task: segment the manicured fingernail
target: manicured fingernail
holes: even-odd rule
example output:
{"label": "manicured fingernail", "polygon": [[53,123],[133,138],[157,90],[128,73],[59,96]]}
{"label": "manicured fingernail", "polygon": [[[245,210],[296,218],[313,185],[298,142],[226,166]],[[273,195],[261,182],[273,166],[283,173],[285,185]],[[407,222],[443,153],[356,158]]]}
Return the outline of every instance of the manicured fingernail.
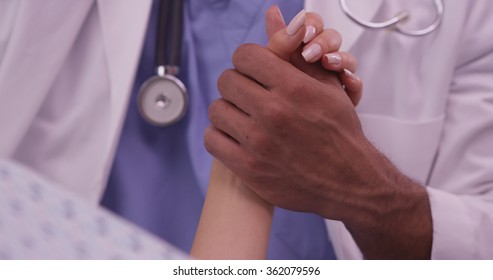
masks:
{"label": "manicured fingernail", "polygon": [[305,10],[302,10],[291,20],[286,29],[286,31],[288,34],[288,35],[292,36],[298,32],[302,27],[304,24],[306,19],[306,15]]}
{"label": "manicured fingernail", "polygon": [[344,74],[349,78],[354,81],[356,81],[357,77],[356,75],[347,69],[344,69]]}
{"label": "manicured fingernail", "polygon": [[315,27],[311,25],[310,25],[306,27],[305,37],[304,37],[303,41],[305,44],[309,42],[315,37],[316,31]]}
{"label": "manicured fingernail", "polygon": [[336,54],[327,54],[324,56],[326,56],[328,64],[331,64],[336,65],[341,63],[342,59],[340,55]]}
{"label": "manicured fingernail", "polygon": [[316,57],[321,54],[322,49],[320,45],[316,43],[314,43],[312,44],[303,50],[302,55],[307,62],[310,61]]}

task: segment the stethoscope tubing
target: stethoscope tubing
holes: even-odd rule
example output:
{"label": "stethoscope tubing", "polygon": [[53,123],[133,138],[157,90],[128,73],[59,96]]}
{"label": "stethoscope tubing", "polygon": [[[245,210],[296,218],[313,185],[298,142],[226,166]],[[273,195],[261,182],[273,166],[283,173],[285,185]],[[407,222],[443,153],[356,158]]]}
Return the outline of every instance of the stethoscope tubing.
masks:
{"label": "stethoscope tubing", "polygon": [[[159,7],[158,25],[156,32],[155,59],[155,66],[159,75],[161,75],[160,67],[164,67],[166,74],[178,75],[181,56],[183,25],[183,0],[160,0]],[[168,27],[171,23],[171,28]]]}
{"label": "stethoscope tubing", "polygon": [[[185,86],[177,77],[179,70],[181,55],[183,24],[183,0],[159,0],[159,11],[155,50],[155,60],[156,76],[149,79],[142,86],[138,96],[138,105],[139,111],[144,119],[149,123],[156,126],[169,126],[179,121],[185,115],[188,105],[188,94]],[[357,17],[348,7],[346,0],[339,0],[340,4],[343,11],[352,21],[366,28],[377,29],[390,28],[402,34],[409,36],[422,36],[431,33],[439,27],[442,21],[444,9],[443,4],[443,0],[434,0],[437,13],[435,19],[428,27],[418,30],[406,30],[402,29],[400,23],[411,16],[405,10],[399,13],[391,19],[381,22],[372,22],[363,20]]]}
{"label": "stethoscope tubing", "polygon": [[423,36],[429,34],[437,29],[440,25],[443,19],[444,11],[444,5],[443,0],[433,0],[434,4],[436,8],[436,15],[433,21],[430,25],[425,28],[417,30],[406,30],[402,28],[399,24],[410,17],[409,12],[405,11],[401,11],[393,17],[387,20],[380,22],[373,22],[364,20],[356,16],[348,6],[346,0],[339,0],[340,5],[342,10],[352,21],[361,26],[365,28],[376,29],[393,28],[397,32],[409,36]]}

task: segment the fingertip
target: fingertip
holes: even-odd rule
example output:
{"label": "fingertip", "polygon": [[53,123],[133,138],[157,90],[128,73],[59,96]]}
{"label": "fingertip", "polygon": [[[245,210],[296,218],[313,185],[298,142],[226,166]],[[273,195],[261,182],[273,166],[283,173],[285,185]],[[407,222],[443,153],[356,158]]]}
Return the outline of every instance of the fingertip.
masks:
{"label": "fingertip", "polygon": [[305,10],[301,10],[290,22],[286,28],[286,32],[289,36],[293,36],[299,32],[305,24],[306,18],[306,14]]}
{"label": "fingertip", "polygon": [[337,53],[327,53],[329,54],[325,54],[322,59],[322,65],[323,65],[325,69],[333,71],[341,71],[342,69],[342,57]]}
{"label": "fingertip", "polygon": [[307,12],[306,15],[306,24],[315,26],[317,29],[318,30],[323,30],[324,24],[323,18],[322,18],[320,14],[313,12]]}
{"label": "fingertip", "polygon": [[360,80],[359,77],[349,70],[348,69],[344,69],[343,71],[343,75],[353,82],[356,83]]}
{"label": "fingertip", "polygon": [[294,52],[299,48],[302,43],[303,38],[305,34],[305,27],[302,16],[292,20],[290,24],[283,30],[281,30],[273,34],[269,41],[267,45],[267,49],[268,49],[282,59],[287,61]]}
{"label": "fingertip", "polygon": [[323,30],[324,26],[322,17],[318,14],[313,12],[307,12],[306,15],[306,19],[305,24],[307,28],[306,30],[305,37],[303,41],[306,44],[310,42],[312,40]]}
{"label": "fingertip", "polygon": [[203,136],[203,141],[205,149],[211,154],[212,154],[213,149],[214,127],[211,125],[209,125],[209,126],[205,128]]}
{"label": "fingertip", "polygon": [[284,18],[280,9],[278,5],[274,5],[272,6],[267,9],[266,14],[265,21],[266,19],[266,31],[269,38],[270,38],[277,32],[282,29],[286,26]]}
{"label": "fingertip", "polygon": [[211,124],[205,129],[203,137],[204,139],[204,146],[208,153],[214,157],[220,159],[224,159],[224,154],[227,148],[232,144],[232,140],[223,132]]}
{"label": "fingertip", "polygon": [[348,96],[351,100],[354,105],[354,106],[358,105],[362,97],[363,85],[361,78],[347,69],[344,69],[339,76],[339,78],[341,82],[344,86],[346,92]]}

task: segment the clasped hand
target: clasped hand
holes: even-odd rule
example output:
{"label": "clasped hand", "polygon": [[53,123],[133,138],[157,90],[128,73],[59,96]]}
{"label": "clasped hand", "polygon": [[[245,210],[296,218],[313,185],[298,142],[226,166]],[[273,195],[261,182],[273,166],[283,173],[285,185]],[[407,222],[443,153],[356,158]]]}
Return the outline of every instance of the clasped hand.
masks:
{"label": "clasped hand", "polygon": [[[360,151],[365,139],[352,102],[341,85],[338,74],[329,72],[318,63],[305,62],[300,50],[305,33],[305,25],[303,25],[292,35],[283,29],[273,34],[267,47],[250,44],[240,46],[233,55],[233,64],[235,68],[224,72],[217,83],[222,98],[214,102],[210,107],[209,116],[212,124],[205,133],[205,145],[209,152],[228,167],[264,199],[277,206],[298,211],[318,213],[327,216],[334,217],[334,213],[320,213],[327,212],[328,201],[347,201],[349,194],[345,189],[354,182],[352,178],[358,165],[353,162],[362,156]],[[314,40],[320,40],[324,49],[331,51],[339,47],[340,39],[332,30],[320,31]]]}
{"label": "clasped hand", "polygon": [[[261,198],[276,206],[297,211],[316,213],[326,218],[343,221],[366,258],[429,258],[431,250],[432,231],[431,212],[426,189],[404,175],[366,139],[354,107],[359,101],[361,94],[361,82],[358,77],[343,68],[355,71],[355,60],[348,53],[340,53],[341,63],[334,65],[321,53],[336,52],[340,45],[340,35],[332,29],[323,30],[320,18],[310,13],[302,23],[298,15],[286,28],[278,10],[271,8],[267,14],[267,30],[270,36],[269,44],[265,47],[249,44],[240,46],[233,55],[234,68],[223,73],[217,83],[221,98],[212,103],[209,109],[210,125],[204,135],[206,149],[241,179]],[[303,40],[307,34],[305,26],[316,26],[315,37],[304,45]],[[321,51],[315,56],[307,51],[314,42],[318,42]]]}

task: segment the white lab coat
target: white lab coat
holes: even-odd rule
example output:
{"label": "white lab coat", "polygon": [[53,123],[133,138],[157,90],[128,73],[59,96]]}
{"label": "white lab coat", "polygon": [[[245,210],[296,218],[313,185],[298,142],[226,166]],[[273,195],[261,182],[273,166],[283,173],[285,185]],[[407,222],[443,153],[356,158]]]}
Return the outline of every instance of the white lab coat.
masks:
{"label": "white lab coat", "polygon": [[[306,0],[306,8],[323,14],[326,24],[341,31],[344,39],[343,48],[352,52],[358,57],[360,64],[358,72],[365,84],[364,97],[358,109],[366,136],[403,172],[427,187],[430,197],[434,230],[432,258],[493,258],[493,42],[493,16],[493,0],[460,0],[447,2],[444,22],[437,32],[423,38],[410,38],[387,31],[367,31],[350,22],[341,14],[337,1]],[[2,0],[0,6],[0,156],[22,162],[95,204],[100,200],[113,159],[138,62],[151,0],[86,0],[74,1],[52,0]],[[427,0],[401,1],[367,0],[356,10],[364,18],[392,15],[406,4],[413,14],[409,26],[419,26],[431,21],[432,2]],[[340,222],[327,221],[329,232],[339,258],[361,258],[361,254],[348,232]]]}

